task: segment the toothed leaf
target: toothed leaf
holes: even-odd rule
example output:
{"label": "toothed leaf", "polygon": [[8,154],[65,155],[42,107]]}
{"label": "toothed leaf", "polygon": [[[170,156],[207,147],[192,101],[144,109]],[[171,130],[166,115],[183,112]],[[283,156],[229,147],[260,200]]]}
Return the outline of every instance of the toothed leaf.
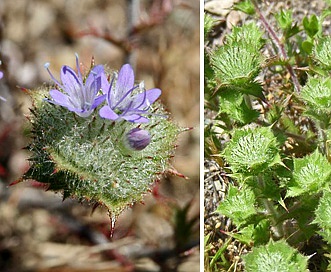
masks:
{"label": "toothed leaf", "polygon": [[260,127],[262,128],[235,130],[233,137],[224,150],[223,155],[233,172],[236,173],[236,172],[254,176],[266,170],[276,164],[281,164],[278,146],[277,139],[273,134],[270,128],[266,127]]}
{"label": "toothed leaf", "polygon": [[291,247],[283,240],[277,241],[275,242],[271,240],[267,245],[255,247],[252,252],[242,256],[245,264],[245,271],[250,272],[290,272],[307,271],[307,262],[308,258],[302,255],[295,249]]}

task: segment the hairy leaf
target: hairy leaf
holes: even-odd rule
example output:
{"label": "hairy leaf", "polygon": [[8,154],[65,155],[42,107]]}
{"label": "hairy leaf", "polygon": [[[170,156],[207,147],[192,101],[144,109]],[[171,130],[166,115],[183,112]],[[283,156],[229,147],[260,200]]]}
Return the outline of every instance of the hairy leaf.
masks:
{"label": "hairy leaf", "polygon": [[231,141],[228,144],[223,152],[223,156],[230,165],[230,167],[235,174],[237,172],[253,176],[258,174],[266,170],[276,164],[281,164],[281,161],[278,148],[277,138],[273,134],[269,127],[260,127],[262,128],[236,130]]}
{"label": "hairy leaf", "polygon": [[319,232],[328,243],[331,244],[331,193],[329,190],[325,191],[324,192],[324,193],[320,200],[319,204],[315,212],[316,219],[312,222],[318,224],[318,225],[321,229],[321,231]]}
{"label": "hairy leaf", "polygon": [[307,271],[307,262],[308,258],[302,255],[295,249],[291,247],[283,240],[275,242],[271,240],[267,245],[263,246],[255,247],[253,251],[242,257],[245,263],[245,267],[247,272],[290,272]]}
{"label": "hairy leaf", "polygon": [[331,78],[317,78],[309,77],[307,84],[303,87],[301,91],[301,95],[302,99],[307,103],[314,112],[324,114],[331,114]]}
{"label": "hairy leaf", "polygon": [[319,40],[314,49],[313,52],[314,59],[322,66],[326,69],[331,70],[331,39],[330,35]]}
{"label": "hairy leaf", "polygon": [[315,194],[322,190],[327,182],[331,181],[331,166],[326,157],[321,154],[317,149],[315,152],[302,158],[295,158],[293,162],[294,163],[293,178],[288,185],[287,197],[292,197],[304,194]]}
{"label": "hairy leaf", "polygon": [[253,192],[248,188],[242,188],[241,190],[231,185],[229,187],[228,194],[225,200],[221,203],[217,209],[217,212],[230,218],[236,226],[240,227],[239,226],[245,223],[245,220],[256,213],[255,206],[255,197]]}

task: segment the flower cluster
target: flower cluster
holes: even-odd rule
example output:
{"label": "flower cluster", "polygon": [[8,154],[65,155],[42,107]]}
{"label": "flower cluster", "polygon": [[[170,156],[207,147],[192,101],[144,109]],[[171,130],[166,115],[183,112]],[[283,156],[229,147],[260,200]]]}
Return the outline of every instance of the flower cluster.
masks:
{"label": "flower cluster", "polygon": [[[76,61],[77,73],[71,68],[65,65],[61,69],[60,77],[61,83],[53,76],[49,69],[49,63],[45,63],[45,67],[58,88],[50,90],[50,95],[51,99],[45,99],[50,103],[64,107],[80,116],[85,118],[91,115],[94,110],[105,101],[108,102],[99,111],[100,117],[114,121],[124,120],[137,124],[150,122],[147,116],[151,114],[149,111],[151,105],[158,99],[161,94],[161,90],[156,88],[148,90],[144,89],[143,84],[135,85],[134,73],[132,67],[128,64],[123,65],[118,74],[116,72],[109,82],[102,65],[94,66],[86,77],[84,79],[80,69],[78,56],[76,53]],[[138,128],[132,128],[125,136],[124,142],[127,147],[133,150],[142,150],[150,143],[151,137],[148,131]]]}
{"label": "flower cluster", "polygon": [[47,99],[48,102],[62,106],[82,117],[87,117],[101,104],[106,100],[107,104],[100,108],[99,115],[103,118],[115,121],[124,120],[135,123],[145,123],[149,121],[146,115],[152,114],[149,111],[150,107],[158,98],[161,94],[161,90],[157,88],[146,90],[141,85],[134,85],[134,73],[132,67],[128,64],[123,65],[118,74],[115,74],[109,82],[102,65],[94,66],[87,76],[85,81],[80,70],[78,57],[76,54],[76,59],[77,73],[71,68],[67,66],[62,66],[60,75],[62,84],[53,76],[49,69],[49,63],[44,64],[51,77],[57,86],[57,89],[53,89],[49,92],[52,99]]}
{"label": "flower cluster", "polygon": [[35,180],[47,185],[49,191],[62,192],[63,199],[72,198],[82,201],[86,200],[92,204],[103,205],[108,211],[112,221],[127,207],[139,202],[146,195],[165,172],[171,167],[170,162],[174,154],[176,146],[175,142],[179,133],[183,130],[169,118],[165,118],[167,113],[162,104],[156,102],[162,91],[158,89],[145,90],[143,82],[135,84],[134,72],[130,65],[126,64],[117,72],[108,72],[104,65],[94,65],[86,72],[82,69],[77,54],[75,67],[61,66],[59,79],[53,76],[49,68],[49,64],[45,65],[46,70],[50,75],[54,86],[50,88],[46,87],[26,92],[31,96],[32,102],[29,119],[31,127],[31,140],[27,148],[31,154],[29,161],[31,166],[23,176],[21,180]]}

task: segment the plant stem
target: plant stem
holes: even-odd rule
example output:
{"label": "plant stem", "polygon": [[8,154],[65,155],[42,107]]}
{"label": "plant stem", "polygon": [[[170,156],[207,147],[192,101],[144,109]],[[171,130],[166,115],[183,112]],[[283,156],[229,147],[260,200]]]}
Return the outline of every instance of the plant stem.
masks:
{"label": "plant stem", "polygon": [[[270,218],[272,225],[273,232],[275,239],[279,239],[284,236],[284,234],[282,226],[282,222],[279,222],[280,214],[275,207],[273,203],[270,199],[262,197],[261,200],[260,198],[262,204],[266,210],[268,215]],[[262,173],[257,176],[259,186],[262,188],[265,188],[265,183]]]}
{"label": "plant stem", "polygon": [[[267,32],[278,49],[281,58],[287,61],[289,58],[286,52],[284,45],[280,40],[277,35],[268,22],[265,17],[261,12],[256,1],[257,0],[252,0],[252,2],[259,17],[261,21]],[[286,67],[291,77],[294,86],[296,91],[299,93],[301,88],[297,77],[292,67],[289,63],[288,64],[287,62]]]}

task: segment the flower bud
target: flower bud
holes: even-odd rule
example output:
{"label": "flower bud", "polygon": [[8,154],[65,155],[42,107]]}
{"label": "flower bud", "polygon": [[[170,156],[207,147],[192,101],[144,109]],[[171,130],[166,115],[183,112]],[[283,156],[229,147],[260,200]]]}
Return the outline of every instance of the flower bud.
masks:
{"label": "flower bud", "polygon": [[150,143],[151,139],[151,137],[148,131],[138,128],[133,128],[135,129],[131,129],[126,135],[126,141],[131,149],[139,151],[144,149]]}

